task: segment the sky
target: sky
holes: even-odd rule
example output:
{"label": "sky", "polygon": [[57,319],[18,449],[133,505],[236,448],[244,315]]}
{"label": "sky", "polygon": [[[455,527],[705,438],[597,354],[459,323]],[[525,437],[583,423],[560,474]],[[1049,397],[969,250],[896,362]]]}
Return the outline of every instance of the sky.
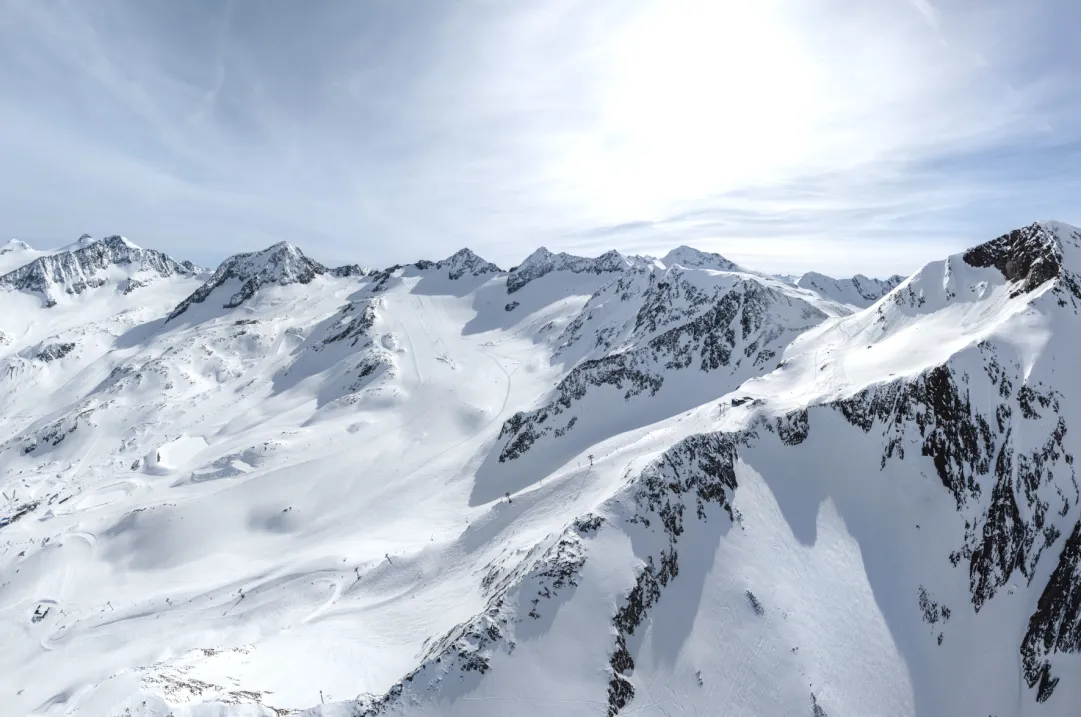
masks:
{"label": "sky", "polygon": [[231,254],[287,240],[328,264],[356,262],[373,267],[443,257],[464,246],[507,268],[539,246],[593,256],[609,249],[658,255],[681,243],[716,252],[755,269],[791,273],[813,270],[835,275],[910,273],[921,265],[1039,219],[1081,223],[1081,4],[1071,0],[494,0],[234,0],[0,0],[0,233],[42,248],[67,244],[82,235],[122,234],[137,243],[212,266]]}

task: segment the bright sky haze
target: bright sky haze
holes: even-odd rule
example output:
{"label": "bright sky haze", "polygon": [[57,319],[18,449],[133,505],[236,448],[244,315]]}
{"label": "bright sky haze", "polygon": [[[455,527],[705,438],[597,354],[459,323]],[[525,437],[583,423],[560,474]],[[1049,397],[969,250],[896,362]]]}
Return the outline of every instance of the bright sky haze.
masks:
{"label": "bright sky haze", "polygon": [[357,262],[376,267],[450,254],[463,245],[508,268],[539,245],[592,256],[609,249],[657,255],[681,243],[723,254],[750,267],[779,272],[821,271],[835,275],[909,273],[928,261],[1033,221],[1052,218],[1081,225],[1081,17],[1081,4],[1070,0],[521,0],[402,0],[332,1],[0,0],[0,232],[43,248],[69,243],[82,234],[122,234],[141,244],[213,266],[230,254],[287,239],[326,263]]}

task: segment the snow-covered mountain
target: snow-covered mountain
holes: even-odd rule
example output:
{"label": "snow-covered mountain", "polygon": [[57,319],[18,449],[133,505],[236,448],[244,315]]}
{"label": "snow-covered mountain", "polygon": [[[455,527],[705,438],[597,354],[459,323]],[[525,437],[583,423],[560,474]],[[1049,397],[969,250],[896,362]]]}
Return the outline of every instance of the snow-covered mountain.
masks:
{"label": "snow-covered mountain", "polygon": [[215,292],[223,288],[228,296],[221,308],[234,308],[251,298],[264,286],[286,286],[292,284],[307,284],[328,271],[324,266],[308,258],[296,247],[286,242],[280,242],[263,251],[235,255],[226,260],[196,292],[179,304],[170,314],[168,319],[174,319],[184,313],[191,305],[204,302]]}
{"label": "snow-covered mountain", "polygon": [[687,268],[711,269],[721,271],[740,271],[740,267],[719,254],[715,253],[704,252],[687,246],[679,246],[668,253],[660,261],[663,266],[669,268],[677,265]]}
{"label": "snow-covered mountain", "polygon": [[634,259],[626,257],[617,251],[610,251],[596,258],[586,258],[562,253],[554,254],[542,246],[531,254],[519,265],[511,270],[506,283],[507,293],[514,293],[530,282],[552,272],[566,272],[582,274],[590,273],[599,275],[617,273],[637,266],[639,262]]}
{"label": "snow-covered mountain", "polygon": [[16,239],[12,239],[0,246],[0,275],[5,274],[11,270],[23,265],[31,261],[44,253],[34,249],[27,243]]}
{"label": "snow-covered mountain", "polygon": [[890,292],[906,278],[897,274],[885,279],[869,278],[859,274],[851,278],[835,279],[816,272],[807,272],[797,279],[795,285],[815,292],[836,302],[856,308],[866,308]]}
{"label": "snow-covered mountain", "polygon": [[235,717],[257,715],[825,715],[1067,717],[1081,701],[1081,494],[1074,462],[1081,430],[1081,392],[1074,368],[1081,357],[1081,230],[1048,221],[1020,229],[895,281],[779,280],[684,246],[657,260],[610,252],[592,260],[540,249],[508,273],[471,252],[372,271],[353,265],[330,270],[287,243],[229,258],[211,273],[114,236],[40,254],[19,245],[0,286],[0,644],[0,715]]}
{"label": "snow-covered mountain", "polygon": [[53,307],[66,295],[71,296],[108,286],[126,294],[145,287],[156,279],[162,279],[182,275],[195,275],[197,269],[190,263],[180,263],[160,252],[140,248],[118,235],[91,242],[85,234],[72,248],[41,256],[0,276],[0,291],[14,291],[38,295],[46,308]]}

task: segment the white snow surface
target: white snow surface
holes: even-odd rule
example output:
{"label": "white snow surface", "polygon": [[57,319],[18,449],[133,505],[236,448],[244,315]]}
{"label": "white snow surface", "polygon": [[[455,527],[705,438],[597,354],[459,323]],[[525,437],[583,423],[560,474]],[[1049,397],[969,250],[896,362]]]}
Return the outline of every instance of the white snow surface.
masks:
{"label": "white snow surface", "polygon": [[0,246],[0,276],[29,262],[45,253],[34,249],[27,243],[17,239],[12,239]]}
{"label": "white snow surface", "polygon": [[[377,272],[328,270],[288,243],[228,259],[216,272],[152,270],[129,241],[105,256],[89,242],[48,253],[10,244],[0,254],[4,274],[55,255],[85,274],[79,251],[97,251],[91,282],[69,293],[53,281],[50,305],[33,285],[11,281],[0,299],[0,716],[234,717],[258,715],[728,715],[1073,717],[1081,698],[1081,572],[1069,561],[1072,530],[1081,538],[1081,498],[1072,466],[1081,435],[1081,389],[1078,385],[1081,230],[1046,221],[930,265],[894,286],[801,279],[798,285],[742,269],[722,258],[682,246],[659,261],[610,253],[591,260],[539,250],[509,274],[469,252]],[[153,267],[185,266],[156,252]]]}
{"label": "white snow surface", "polygon": [[660,261],[663,266],[670,268],[677,265],[687,268],[697,268],[712,269],[722,271],[740,271],[739,266],[719,254],[706,252],[683,245],[668,252]]}

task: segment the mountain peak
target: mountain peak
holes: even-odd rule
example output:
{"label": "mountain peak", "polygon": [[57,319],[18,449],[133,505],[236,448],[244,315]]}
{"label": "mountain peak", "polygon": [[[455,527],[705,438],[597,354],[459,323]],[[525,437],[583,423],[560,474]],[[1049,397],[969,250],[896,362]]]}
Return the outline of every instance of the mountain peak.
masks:
{"label": "mountain peak", "polygon": [[298,254],[303,256],[303,252],[296,246],[290,242],[285,240],[282,240],[268,247],[261,252],[254,252],[257,253],[262,253],[266,252],[279,253],[283,252],[295,255]]}
{"label": "mountain peak", "polygon": [[813,271],[809,271],[800,276],[795,283],[799,288],[809,290],[835,302],[857,308],[866,308],[890,292],[906,278],[896,274],[886,279],[870,278],[861,274],[848,278],[835,278]]}
{"label": "mountain peak", "polygon": [[484,259],[468,248],[463,248],[447,258],[434,263],[434,268],[439,270],[448,269],[448,277],[452,280],[456,280],[467,274],[474,276],[492,273],[498,273],[502,271],[498,266]]}
{"label": "mountain peak", "polygon": [[507,281],[507,293],[514,293],[530,282],[554,271],[568,271],[574,273],[591,273],[598,274],[623,271],[636,265],[616,250],[611,250],[595,258],[588,258],[562,253],[553,253],[542,246],[529,255],[522,263],[511,271]]}
{"label": "mountain peak", "polygon": [[1060,277],[1064,270],[1065,254],[1077,252],[1081,239],[1081,230],[1056,222],[1036,223],[1012,231],[997,238],[968,250],[962,256],[963,261],[968,265],[980,268],[994,267],[1009,281],[1022,283],[1017,293],[1028,292],[1052,279]]}
{"label": "mountain peak", "polygon": [[112,235],[103,238],[96,242],[92,242],[92,244],[98,244],[115,249],[141,249],[143,248],[135,244],[124,237],[119,235]]}
{"label": "mountain peak", "polygon": [[282,241],[260,251],[237,254],[225,260],[208,280],[190,296],[175,307],[166,320],[171,320],[182,314],[193,304],[204,302],[215,290],[230,281],[241,282],[240,288],[223,304],[223,308],[234,308],[252,297],[262,286],[275,285],[306,284],[329,271],[323,265],[307,257],[300,249],[288,242]]}
{"label": "mountain peak", "polygon": [[698,268],[725,271],[739,271],[740,267],[718,253],[706,252],[684,245],[680,245],[666,254],[661,261],[667,269],[675,265],[682,266],[686,268]]}
{"label": "mountain peak", "polygon": [[115,234],[98,241],[85,242],[81,239],[66,250],[41,257],[0,277],[0,285],[15,290],[41,294],[45,299],[47,307],[55,305],[60,294],[80,294],[89,289],[100,287],[112,280],[105,272],[112,267],[124,267],[128,273],[141,272],[153,276],[166,277],[193,273],[189,268],[163,253],[142,248]]}
{"label": "mountain peak", "polygon": [[0,254],[20,253],[32,251],[32,247],[27,243],[17,239],[13,238],[2,245],[0,245]]}
{"label": "mountain peak", "polygon": [[299,248],[287,241],[280,241],[260,251],[238,254],[226,259],[222,266],[230,265],[235,269],[238,277],[249,278],[255,275],[262,275],[271,280],[289,278],[298,272],[302,272],[306,269],[311,269],[317,273],[321,273],[322,265],[308,258]]}
{"label": "mountain peak", "polygon": [[78,239],[71,243],[64,246],[58,251],[55,253],[77,251],[80,249],[90,246],[98,241],[90,235],[84,232]]}

